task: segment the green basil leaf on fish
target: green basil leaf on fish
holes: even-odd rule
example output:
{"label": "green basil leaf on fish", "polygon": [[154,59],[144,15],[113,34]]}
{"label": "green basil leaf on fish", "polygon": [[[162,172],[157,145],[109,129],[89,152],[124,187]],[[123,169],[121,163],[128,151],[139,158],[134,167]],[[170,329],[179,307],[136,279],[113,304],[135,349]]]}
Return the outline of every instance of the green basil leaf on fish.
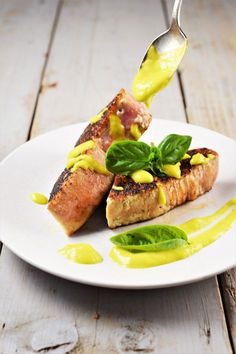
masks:
{"label": "green basil leaf on fish", "polygon": [[175,164],[181,160],[184,155],[188,150],[192,140],[191,136],[184,135],[170,134],[158,145],[158,148],[160,152],[161,158],[160,157],[162,165],[167,164]]}
{"label": "green basil leaf on fish", "polygon": [[117,174],[122,174],[126,175],[131,173],[134,171],[141,169],[149,169],[151,165],[149,159],[151,149],[149,145],[143,142],[127,141],[121,141],[115,143],[111,145],[107,152],[106,157],[106,168],[111,172]]}

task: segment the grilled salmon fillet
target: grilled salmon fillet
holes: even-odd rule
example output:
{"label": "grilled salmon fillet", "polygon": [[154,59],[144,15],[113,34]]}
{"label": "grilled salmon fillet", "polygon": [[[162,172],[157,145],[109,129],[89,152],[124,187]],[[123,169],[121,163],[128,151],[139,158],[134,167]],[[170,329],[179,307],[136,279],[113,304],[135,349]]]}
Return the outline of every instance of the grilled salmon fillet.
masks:
{"label": "grilled salmon fillet", "polygon": [[[66,168],[61,174],[55,184],[50,195],[48,209],[62,226],[67,234],[71,235],[85,223],[99,204],[110,188],[114,177],[111,173],[103,174],[89,169],[79,168],[73,172]],[[122,89],[106,108],[101,112],[98,120],[93,123],[89,124],[78,140],[75,147],[91,139],[95,144],[95,148],[87,150],[83,154],[90,155],[105,168],[105,152],[114,140],[121,139],[130,139],[135,140],[137,137],[137,131],[141,136],[148,127],[151,121],[151,116],[147,111],[143,103],[138,103],[129,93]],[[118,136],[114,134],[114,130],[111,125],[117,124],[118,119]],[[132,127],[135,126],[136,130],[135,137]]]}
{"label": "grilled salmon fillet", "polygon": [[[118,175],[115,178],[113,187],[110,192],[107,200],[106,213],[107,222],[110,228],[115,228],[119,226],[126,225],[154,218],[161,215],[178,206],[188,201],[194,200],[211,189],[217,176],[218,170],[218,155],[215,151],[205,148],[189,150],[190,158],[181,161],[181,178],[177,179],[172,177],[154,177],[154,182],[145,184],[136,183],[129,177]],[[212,153],[215,157],[209,160],[206,164],[192,165],[190,163],[191,156],[199,152],[205,156]],[[165,202],[160,202],[160,193],[164,196]],[[118,190],[116,189],[118,185]]]}

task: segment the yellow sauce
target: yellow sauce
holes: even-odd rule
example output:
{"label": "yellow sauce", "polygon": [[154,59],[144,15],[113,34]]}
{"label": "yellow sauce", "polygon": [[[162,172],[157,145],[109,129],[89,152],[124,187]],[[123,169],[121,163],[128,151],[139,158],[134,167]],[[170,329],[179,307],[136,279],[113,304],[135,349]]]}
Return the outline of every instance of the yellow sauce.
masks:
{"label": "yellow sauce", "polygon": [[187,159],[191,157],[188,153],[185,153],[182,159],[182,160]]}
{"label": "yellow sauce", "polygon": [[59,250],[59,253],[71,261],[82,264],[96,264],[102,262],[103,260],[102,256],[94,249],[91,245],[83,243],[78,243],[76,244],[69,244]]}
{"label": "yellow sauce", "polygon": [[211,154],[208,154],[206,158],[203,154],[199,153],[196,153],[198,154],[194,154],[191,159],[190,162],[191,165],[205,164],[209,162],[209,160],[213,159],[214,157],[215,159],[215,155]]}
{"label": "yellow sauce", "polygon": [[140,136],[141,138],[142,133],[140,132],[138,124],[133,123],[130,128],[130,132],[132,136],[133,136],[135,140],[139,140]]}
{"label": "yellow sauce", "polygon": [[95,142],[91,140],[89,140],[77,146],[71,151],[69,152],[67,161],[66,168],[71,170],[71,172],[75,172],[78,168],[89,169],[95,171],[102,174],[109,174],[109,173],[105,167],[93,158],[93,156],[84,153],[88,150],[94,149],[96,146]]}
{"label": "yellow sauce", "polygon": [[158,52],[154,45],[151,45],[148,51],[146,58],[134,79],[132,87],[133,94],[137,101],[140,101],[145,103],[148,108],[156,93],[168,85],[179,65],[184,55],[187,48],[187,41],[180,47],[167,52],[161,53]]}
{"label": "yellow sauce", "polygon": [[113,139],[115,140],[124,139],[125,135],[125,129],[121,121],[120,117],[114,114],[111,114],[109,118],[110,124],[109,133],[112,138]]}
{"label": "yellow sauce", "polygon": [[75,158],[81,154],[85,152],[90,149],[94,149],[96,145],[94,141],[90,140],[87,141],[75,147],[74,149],[69,152],[68,156],[68,160]]}
{"label": "yellow sauce", "polygon": [[166,196],[162,186],[158,185],[158,192],[159,190],[158,197],[158,204],[165,205],[166,205]]}
{"label": "yellow sauce", "polygon": [[208,154],[207,157],[209,160],[214,159],[216,156],[213,154]]}
{"label": "yellow sauce", "polygon": [[134,182],[139,183],[151,183],[153,182],[153,178],[152,174],[144,170],[138,170],[134,172],[133,172],[130,177],[132,178]]}
{"label": "yellow sauce", "polygon": [[93,124],[97,123],[102,117],[104,112],[108,111],[107,110],[107,107],[104,108],[104,109],[100,111],[97,115],[93,116],[90,120],[90,123]]}
{"label": "yellow sauce", "polygon": [[31,193],[30,195],[30,199],[35,203],[40,204],[44,205],[42,204],[47,204],[48,202],[48,198],[44,195],[40,193]]}
{"label": "yellow sauce", "polygon": [[167,176],[174,177],[178,179],[181,178],[181,175],[180,162],[177,163],[173,165],[164,165],[163,167],[163,171]]}
{"label": "yellow sauce", "polygon": [[[188,234],[190,244],[171,250],[156,252],[147,252],[133,253],[117,247],[113,247],[110,253],[110,256],[113,261],[121,265],[132,268],[140,268],[153,267],[177,261],[188,257],[199,251],[203,248],[214,242],[216,240],[223,234],[229,230],[236,221],[236,198],[229,201],[214,213],[208,216],[196,218],[188,221],[185,223],[177,226]],[[190,237],[190,235],[207,227],[209,227],[205,231],[201,232],[196,236]]]}
{"label": "yellow sauce", "polygon": [[107,175],[109,174],[108,170],[101,164],[97,161],[90,155],[82,154],[83,155],[79,155],[75,160],[74,158],[74,163],[71,168],[71,172],[75,172],[77,169],[81,168],[85,169],[89,169],[96,172]]}
{"label": "yellow sauce", "polygon": [[115,185],[111,188],[118,191],[121,191],[125,189],[121,186],[115,186]]}

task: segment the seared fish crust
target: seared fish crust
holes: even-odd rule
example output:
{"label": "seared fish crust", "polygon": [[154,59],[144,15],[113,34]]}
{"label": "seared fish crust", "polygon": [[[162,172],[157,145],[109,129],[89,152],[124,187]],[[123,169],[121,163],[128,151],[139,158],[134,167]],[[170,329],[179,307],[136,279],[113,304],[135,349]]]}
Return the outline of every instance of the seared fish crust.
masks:
{"label": "seared fish crust", "polygon": [[[188,153],[191,156],[199,152],[205,156],[209,154],[216,156],[205,164],[193,165],[190,164],[190,158],[181,161],[181,178],[177,179],[172,177],[154,177],[154,182],[145,184],[136,183],[129,177],[119,175],[115,177],[114,185],[124,188],[121,190],[117,190],[112,188],[107,200],[106,215],[109,228],[115,228],[119,226],[125,225],[154,218],[167,212],[177,206],[185,203],[185,202],[194,200],[211,189],[217,176],[218,170],[218,155],[215,151],[205,148],[189,150]],[[167,202],[162,204],[158,201],[161,188],[165,196]]]}

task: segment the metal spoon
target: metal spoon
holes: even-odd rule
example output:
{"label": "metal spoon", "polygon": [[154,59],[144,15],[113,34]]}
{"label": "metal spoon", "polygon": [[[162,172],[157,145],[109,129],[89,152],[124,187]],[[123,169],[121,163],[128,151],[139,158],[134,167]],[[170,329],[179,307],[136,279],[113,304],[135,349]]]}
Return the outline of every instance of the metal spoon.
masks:
{"label": "metal spoon", "polygon": [[154,96],[161,90],[167,86],[172,79],[174,74],[177,70],[179,65],[182,60],[187,48],[187,39],[180,27],[179,20],[180,11],[182,0],[175,0],[170,28],[153,41],[149,47],[143,60],[140,66],[140,68],[133,81],[132,88],[133,94],[137,101],[144,102],[148,108],[149,108]]}
{"label": "metal spoon", "polygon": [[[175,0],[173,8],[171,21],[170,28],[155,39],[151,44],[148,49],[149,49],[153,44],[159,53],[164,53],[168,52],[169,53],[174,52],[180,48],[186,48],[182,52],[178,59],[178,63],[175,64],[178,67],[184,56],[187,46],[188,41],[186,36],[180,27],[180,13],[182,2],[182,0]],[[145,61],[148,51],[147,52],[141,64]],[[176,57],[173,57],[173,59],[176,62]]]}

